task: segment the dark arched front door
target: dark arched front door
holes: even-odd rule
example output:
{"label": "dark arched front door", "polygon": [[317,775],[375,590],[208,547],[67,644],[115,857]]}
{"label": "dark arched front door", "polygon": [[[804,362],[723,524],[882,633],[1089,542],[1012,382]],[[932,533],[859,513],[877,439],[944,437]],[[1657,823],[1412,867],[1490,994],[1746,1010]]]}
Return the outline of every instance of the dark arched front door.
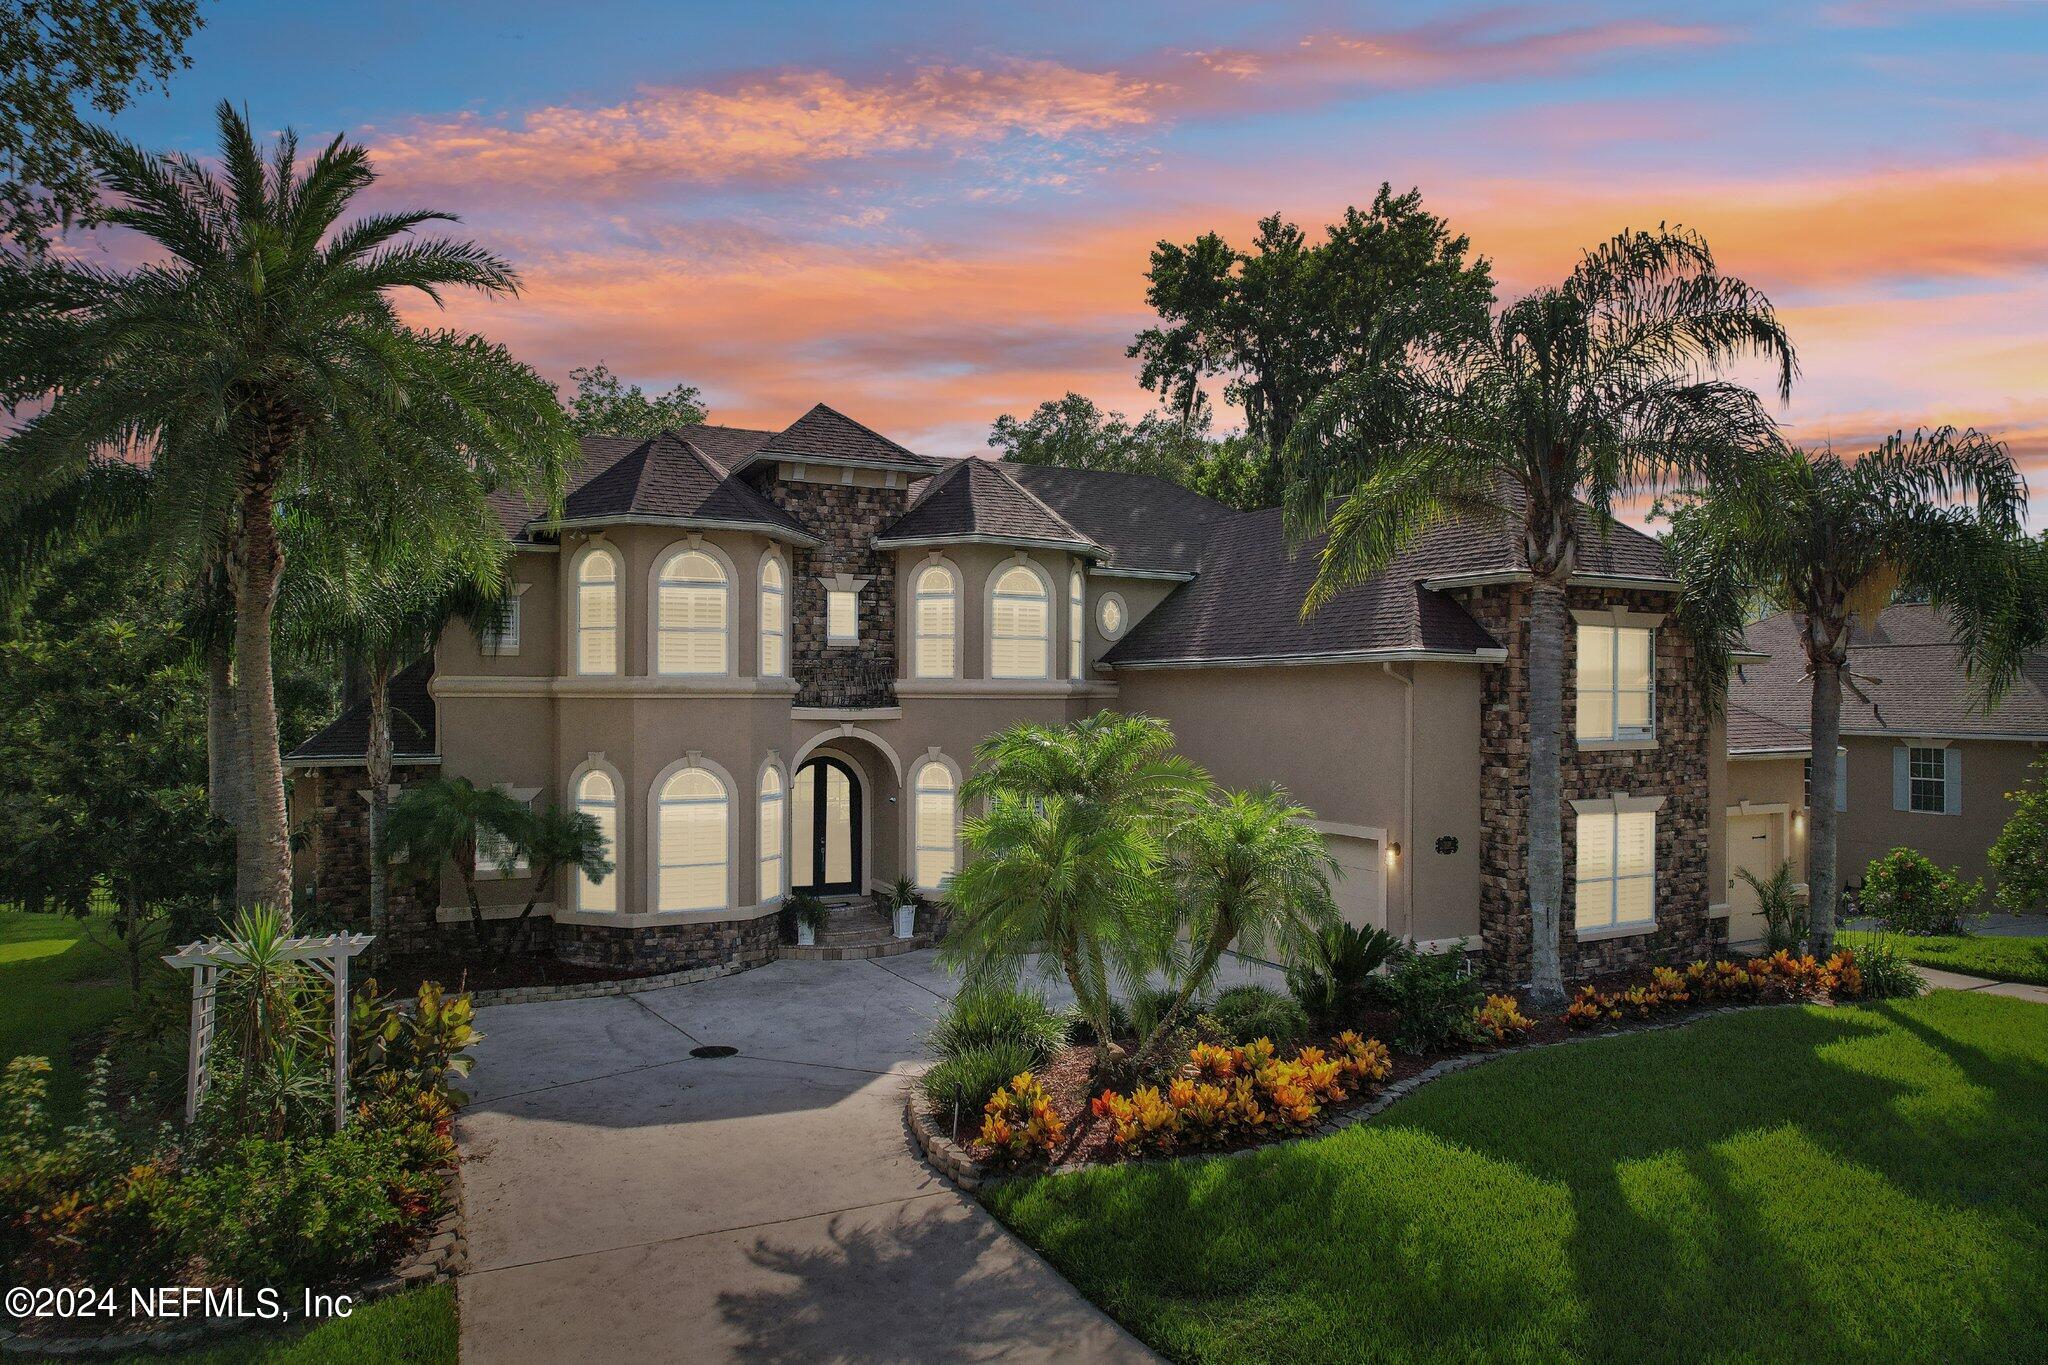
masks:
{"label": "dark arched front door", "polygon": [[791,808],[792,886],[819,895],[855,894],[862,890],[862,794],[860,780],[851,767],[837,758],[819,757],[802,764],[794,778]]}

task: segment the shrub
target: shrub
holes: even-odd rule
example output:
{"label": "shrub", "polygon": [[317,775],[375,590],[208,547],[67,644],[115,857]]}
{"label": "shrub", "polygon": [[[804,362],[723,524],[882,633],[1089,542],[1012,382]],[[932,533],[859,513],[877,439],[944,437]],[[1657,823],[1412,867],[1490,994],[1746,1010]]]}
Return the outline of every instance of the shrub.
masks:
{"label": "shrub", "polygon": [[1020,1071],[988,1099],[978,1140],[990,1161],[1015,1166],[1036,1157],[1050,1157],[1065,1137],[1065,1126],[1039,1081],[1027,1071]]}
{"label": "shrub", "polygon": [[2048,755],[2041,756],[2032,763],[2033,778],[2025,787],[2004,794],[2015,808],[1989,852],[1989,861],[1999,877],[1995,898],[2001,907],[2019,913],[2048,907]]}
{"label": "shrub", "polygon": [[965,1048],[934,1065],[923,1076],[921,1083],[933,1113],[940,1116],[971,1115],[982,1110],[991,1096],[1019,1072],[1028,1072],[1035,1063],[1030,1048],[1022,1043],[1008,1042]]}
{"label": "shrub", "polygon": [[1868,999],[1913,998],[1924,992],[1927,983],[1913,964],[1900,954],[1896,945],[1882,936],[1863,941],[1853,955],[1853,962],[1860,976],[1863,997]]}
{"label": "shrub", "polygon": [[1287,979],[1290,992],[1310,1017],[1323,1025],[1347,1022],[1369,1006],[1374,994],[1374,973],[1395,954],[1400,942],[1384,930],[1373,926],[1357,927],[1339,921],[1326,927],[1304,960],[1288,967]]}
{"label": "shrub", "polygon": [[787,946],[798,943],[798,928],[800,924],[809,926],[815,934],[823,930],[829,922],[829,911],[822,900],[810,891],[790,891],[777,911],[778,938]]}
{"label": "shrub", "polygon": [[1484,996],[1479,983],[1466,972],[1462,945],[1435,954],[1404,949],[1395,957],[1382,991],[1396,1018],[1394,1045],[1409,1052],[1426,1052],[1474,1040],[1473,1012]]}
{"label": "shrub", "polygon": [[[1078,1009],[1071,1009],[1066,1014],[1068,1042],[1079,1045],[1090,1045],[1097,1041],[1093,1026]],[[1133,1032],[1131,1014],[1125,1003],[1112,997],[1108,1004],[1109,1023],[1114,1034],[1118,1036],[1130,1036]]]}
{"label": "shrub", "polygon": [[1475,1008],[1473,1019],[1475,1026],[1497,1045],[1505,1044],[1518,1038],[1535,1027],[1535,1021],[1522,1014],[1516,999],[1510,995],[1489,995],[1481,1005]]}
{"label": "shrub", "polygon": [[[1170,988],[1148,988],[1136,990],[1130,1000],[1128,1009],[1131,1029],[1134,1036],[1142,1042],[1150,1039],[1177,997],[1177,990]],[[1191,1021],[1206,1008],[1200,998],[1192,997],[1182,1014],[1182,1019]]]}
{"label": "shrub", "polygon": [[1293,1000],[1267,988],[1255,985],[1240,985],[1221,992],[1208,1014],[1231,1041],[1243,1046],[1263,1037],[1282,1047],[1290,1046],[1308,1035],[1311,1025],[1303,1008]]}
{"label": "shrub", "polygon": [[1122,1154],[1188,1150],[1300,1131],[1313,1124],[1324,1104],[1338,1103],[1381,1084],[1392,1072],[1391,1057],[1383,1044],[1348,1031],[1332,1040],[1329,1049],[1305,1047],[1292,1059],[1281,1059],[1270,1041],[1262,1039],[1241,1047],[1202,1043],[1189,1050],[1187,1066],[1163,1085],[1141,1085],[1126,1094],[1109,1088],[1091,1102],[1091,1113],[1110,1124],[1111,1139]]}
{"label": "shrub", "polygon": [[1954,934],[1962,931],[1962,920],[1975,912],[1983,891],[1982,880],[1963,881],[1957,871],[1943,871],[1917,850],[1899,847],[1868,864],[1861,893],[1861,908],[1893,932],[1921,935]]}
{"label": "shrub", "polygon": [[1003,1044],[1025,1047],[1031,1058],[1026,1069],[1041,1065],[1066,1042],[1067,1021],[1048,1006],[1042,997],[1027,991],[1005,986],[978,986],[964,989],[957,995],[935,1027],[928,1041],[941,1059],[951,1059],[966,1051]]}
{"label": "shrub", "polygon": [[1793,865],[1788,859],[1780,862],[1768,878],[1759,878],[1746,869],[1737,869],[1737,875],[1747,882],[1757,897],[1758,909],[1766,924],[1766,949],[1771,952],[1796,949],[1804,944],[1809,932],[1808,912],[1796,895]]}

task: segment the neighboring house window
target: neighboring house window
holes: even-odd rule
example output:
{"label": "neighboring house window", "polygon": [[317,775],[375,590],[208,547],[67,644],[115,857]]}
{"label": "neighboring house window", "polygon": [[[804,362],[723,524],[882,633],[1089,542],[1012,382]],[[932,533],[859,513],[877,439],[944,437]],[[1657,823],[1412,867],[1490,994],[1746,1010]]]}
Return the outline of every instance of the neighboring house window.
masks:
{"label": "neighboring house window", "polygon": [[956,840],[957,788],[952,773],[943,762],[929,760],[919,768],[914,779],[914,873],[917,887],[935,891],[956,869]]}
{"label": "neighboring house window", "polygon": [[577,672],[587,675],[616,674],[619,670],[618,627],[618,560],[608,549],[592,549],[582,558],[577,568]]}
{"label": "neighboring house window", "polygon": [[758,842],[758,900],[764,901],[779,897],[784,891],[784,854],[786,797],[783,779],[779,771],[771,766],[763,771],[759,801]]}
{"label": "neighboring house window", "polygon": [[858,643],[858,594],[856,590],[827,589],[827,644],[848,645]]}
{"label": "neighboring house window", "polygon": [[663,785],[658,795],[656,909],[660,911],[715,910],[727,907],[728,798],[722,782],[707,769],[692,767],[679,770]]}
{"label": "neighboring house window", "polygon": [[1583,931],[1653,922],[1655,894],[1655,813],[1650,811],[1597,810],[1578,814],[1575,928]]}
{"label": "neighboring house window", "polygon": [[608,913],[618,910],[617,891],[618,881],[624,870],[618,846],[618,810],[616,789],[610,777],[602,771],[593,770],[585,774],[577,786],[574,797],[576,812],[593,818],[604,838],[607,856],[614,864],[614,871],[601,882],[595,881],[579,870],[577,874],[577,905],[581,910]]}
{"label": "neighboring house window", "polygon": [[506,599],[501,608],[498,618],[486,632],[484,638],[484,653],[494,656],[515,656],[519,653],[521,625],[521,598],[515,595]]}
{"label": "neighboring house window", "polygon": [[784,572],[779,559],[771,556],[762,561],[760,570],[759,603],[760,627],[760,676],[781,677],[787,675],[787,595]]}
{"label": "neighboring house window", "polygon": [[1047,585],[1035,571],[1021,564],[1004,571],[997,580],[992,595],[991,628],[991,676],[1000,679],[1047,679],[1050,674],[1050,622]]}
{"label": "neighboring house window", "polygon": [[1581,740],[1648,739],[1654,737],[1654,630],[1647,628],[1580,624],[1577,629],[1577,738]]}
{"label": "neighboring house window", "polygon": [[662,569],[657,587],[657,672],[666,675],[719,675],[727,673],[729,585],[725,571],[718,561],[702,551],[687,551],[671,557]]}
{"label": "neighboring house window", "polygon": [[1069,670],[1071,679],[1078,680],[1083,677],[1084,665],[1085,584],[1081,570],[1076,568],[1070,571],[1069,588]]}
{"label": "neighboring house window", "polygon": [[950,569],[935,564],[924,568],[916,578],[913,591],[914,675],[919,678],[953,678],[958,674],[957,642],[958,584]]}
{"label": "neighboring house window", "polygon": [[1108,593],[1099,598],[1097,612],[1097,626],[1104,638],[1113,641],[1121,637],[1127,623],[1126,607],[1120,596],[1114,593]]}
{"label": "neighboring house window", "polygon": [[1894,809],[1919,813],[1960,814],[1961,752],[1953,746],[1902,745],[1894,748]]}

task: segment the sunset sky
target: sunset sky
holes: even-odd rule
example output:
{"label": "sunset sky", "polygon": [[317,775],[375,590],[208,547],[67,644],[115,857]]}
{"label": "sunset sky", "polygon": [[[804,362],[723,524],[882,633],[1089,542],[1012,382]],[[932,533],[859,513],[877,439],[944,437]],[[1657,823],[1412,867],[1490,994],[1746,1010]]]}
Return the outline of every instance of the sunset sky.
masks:
{"label": "sunset sky", "polygon": [[1315,231],[1385,181],[1415,187],[1492,261],[1505,296],[1562,276],[1581,249],[1625,226],[1677,220],[1705,232],[1725,269],[1765,288],[1787,317],[1805,372],[1784,415],[1795,436],[1851,447],[1900,425],[1971,423],[2011,440],[2048,508],[2048,3],[1477,7],[1307,4],[808,4],[232,3],[205,5],[206,24],[169,96],[145,96],[117,125],[151,146],[211,150],[211,105],[224,96],[246,104],[258,127],[366,140],[383,173],[380,202],[446,208],[524,272],[520,299],[450,309],[556,378],[597,359],[644,385],[699,384],[720,422],[779,427],[820,399],[933,454],[982,450],[991,419],[1073,389],[1134,415],[1150,405],[1123,350],[1146,320],[1143,273],[1152,243],[1215,229],[1242,243],[1259,215],[1278,209]]}

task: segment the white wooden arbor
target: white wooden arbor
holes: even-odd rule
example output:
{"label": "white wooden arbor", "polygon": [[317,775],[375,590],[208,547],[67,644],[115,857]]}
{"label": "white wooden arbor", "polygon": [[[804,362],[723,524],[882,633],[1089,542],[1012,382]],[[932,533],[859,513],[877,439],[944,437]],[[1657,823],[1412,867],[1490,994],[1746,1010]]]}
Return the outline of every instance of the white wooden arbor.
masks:
{"label": "white wooden arbor", "polygon": [[[245,957],[231,944],[218,939],[196,941],[163,958],[171,967],[193,972],[188,1059],[186,1123],[194,1122],[210,1079],[208,1052],[213,1037],[216,990],[220,968],[244,963]],[[374,942],[369,934],[333,934],[321,937],[289,937],[279,942],[279,955],[283,960],[305,963],[331,984],[333,994],[332,1033],[334,1065],[334,1118],[337,1133],[346,1125],[348,1067],[349,961]]]}

